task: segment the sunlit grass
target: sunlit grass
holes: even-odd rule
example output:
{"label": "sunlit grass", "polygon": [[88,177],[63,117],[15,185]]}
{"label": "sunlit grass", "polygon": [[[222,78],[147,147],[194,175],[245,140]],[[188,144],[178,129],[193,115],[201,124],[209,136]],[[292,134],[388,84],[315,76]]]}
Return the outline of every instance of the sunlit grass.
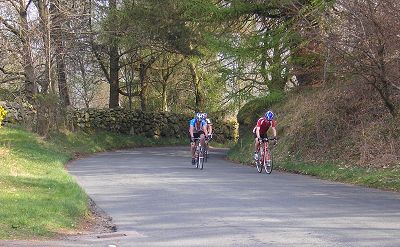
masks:
{"label": "sunlit grass", "polygon": [[47,238],[66,231],[72,230],[77,228],[83,217],[88,216],[87,197],[84,192],[76,183],[64,168],[65,163],[79,153],[86,154],[113,149],[170,144],[184,144],[186,140],[167,139],[163,138],[159,140],[142,137],[134,137],[127,135],[120,135],[109,133],[96,133],[90,134],[69,132],[53,134],[45,139],[21,129],[4,127],[0,131],[0,239],[12,239]]}
{"label": "sunlit grass", "polygon": [[324,179],[361,185],[380,189],[396,191],[400,191],[400,168],[393,167],[384,169],[382,168],[369,168],[352,166],[343,166],[335,164],[310,164],[298,162],[291,162],[287,161],[287,162],[276,163],[276,167],[282,170],[301,174],[315,176]]}

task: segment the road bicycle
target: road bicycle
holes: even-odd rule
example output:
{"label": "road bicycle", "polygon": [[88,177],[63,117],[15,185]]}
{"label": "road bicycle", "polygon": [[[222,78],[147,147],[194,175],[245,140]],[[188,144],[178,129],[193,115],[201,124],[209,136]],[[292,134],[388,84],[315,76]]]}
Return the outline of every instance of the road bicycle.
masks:
{"label": "road bicycle", "polygon": [[275,139],[263,138],[262,138],[258,141],[260,141],[260,146],[257,153],[257,158],[255,161],[256,167],[258,172],[261,173],[264,167],[265,172],[269,175],[272,171],[273,167],[273,159],[272,150],[269,144],[269,141]]}
{"label": "road bicycle", "polygon": [[201,145],[200,138],[194,138],[195,144],[195,162],[196,168],[200,168],[202,170],[204,167],[204,146]]}

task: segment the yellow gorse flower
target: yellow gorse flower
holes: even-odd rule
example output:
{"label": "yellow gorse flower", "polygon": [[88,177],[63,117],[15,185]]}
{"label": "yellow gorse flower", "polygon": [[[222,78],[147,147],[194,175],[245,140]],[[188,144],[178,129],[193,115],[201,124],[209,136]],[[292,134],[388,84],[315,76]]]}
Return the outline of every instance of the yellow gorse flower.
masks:
{"label": "yellow gorse flower", "polygon": [[3,119],[4,119],[7,114],[7,112],[1,105],[0,107],[0,127],[1,129]]}

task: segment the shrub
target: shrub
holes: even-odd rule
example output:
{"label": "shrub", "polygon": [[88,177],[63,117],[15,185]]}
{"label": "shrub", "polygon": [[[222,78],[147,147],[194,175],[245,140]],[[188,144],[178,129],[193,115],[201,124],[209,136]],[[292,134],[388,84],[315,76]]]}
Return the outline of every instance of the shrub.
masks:
{"label": "shrub", "polygon": [[244,132],[248,132],[248,128],[256,124],[257,119],[261,117],[267,110],[271,110],[276,112],[276,109],[272,109],[271,106],[282,101],[286,98],[283,93],[274,92],[264,97],[257,98],[248,102],[242,107],[238,113],[237,118],[239,125],[239,136],[243,136]]}
{"label": "shrub", "polygon": [[3,119],[4,119],[7,113],[7,112],[1,105],[0,107],[0,127],[1,129]]}

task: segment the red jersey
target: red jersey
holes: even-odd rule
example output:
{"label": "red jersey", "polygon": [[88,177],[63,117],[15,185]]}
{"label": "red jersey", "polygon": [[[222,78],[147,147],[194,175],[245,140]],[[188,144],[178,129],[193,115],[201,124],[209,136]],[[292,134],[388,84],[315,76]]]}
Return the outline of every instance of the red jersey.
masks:
{"label": "red jersey", "polygon": [[276,127],[276,121],[274,120],[268,121],[264,116],[257,121],[257,125],[254,127],[253,132],[254,133],[256,132],[256,128],[259,127],[260,129],[260,135],[265,134],[271,126],[272,127]]}

